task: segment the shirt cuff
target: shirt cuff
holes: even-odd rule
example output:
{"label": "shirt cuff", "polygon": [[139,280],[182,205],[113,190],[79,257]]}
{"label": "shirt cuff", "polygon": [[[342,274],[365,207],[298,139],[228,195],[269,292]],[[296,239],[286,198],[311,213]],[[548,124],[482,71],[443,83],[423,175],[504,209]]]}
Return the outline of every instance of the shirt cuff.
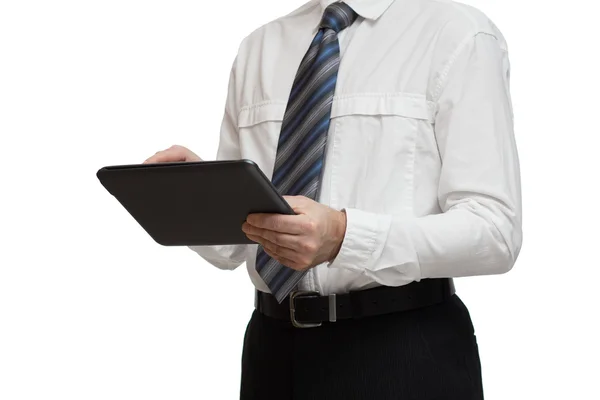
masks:
{"label": "shirt cuff", "polygon": [[387,235],[391,222],[391,217],[387,215],[377,214],[367,212],[352,208],[345,208],[346,216],[346,230],[340,250],[334,260],[328,263],[328,268],[339,268],[357,271],[362,271],[370,269],[373,261],[377,259],[385,244]]}

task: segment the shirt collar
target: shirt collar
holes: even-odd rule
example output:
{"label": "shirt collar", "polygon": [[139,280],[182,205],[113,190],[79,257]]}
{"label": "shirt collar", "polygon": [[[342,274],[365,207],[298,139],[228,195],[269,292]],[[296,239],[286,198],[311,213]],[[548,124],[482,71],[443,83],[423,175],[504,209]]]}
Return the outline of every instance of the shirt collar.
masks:
{"label": "shirt collar", "polygon": [[[377,20],[393,2],[395,0],[345,0],[345,3],[349,5],[358,15],[366,19]],[[321,16],[328,5],[329,5],[339,0],[319,0],[321,8]]]}

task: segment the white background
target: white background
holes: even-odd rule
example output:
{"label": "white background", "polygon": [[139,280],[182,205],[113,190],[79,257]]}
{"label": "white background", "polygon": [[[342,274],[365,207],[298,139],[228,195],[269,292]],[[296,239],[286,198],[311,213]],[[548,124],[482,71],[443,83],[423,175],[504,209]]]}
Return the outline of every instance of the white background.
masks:
{"label": "white background", "polygon": [[[242,38],[259,26],[296,8],[303,0],[189,1],[108,0],[100,1],[0,1],[0,240],[0,399],[235,399],[238,395],[242,337],[253,306],[253,291],[243,266],[233,273],[216,270],[187,248],[165,248],[154,243],[98,181],[95,172],[104,165],[137,163],[174,143],[189,146],[205,159],[214,159],[231,63]],[[598,103],[599,81],[597,13],[589,0],[558,1],[470,0],[496,23],[508,40],[517,141],[521,158],[524,214],[524,246],[515,268],[507,275],[459,280],[456,288],[471,311],[479,341],[487,400],[525,399],[598,399],[600,274],[598,219]],[[213,308],[214,297],[227,293],[230,299]]]}

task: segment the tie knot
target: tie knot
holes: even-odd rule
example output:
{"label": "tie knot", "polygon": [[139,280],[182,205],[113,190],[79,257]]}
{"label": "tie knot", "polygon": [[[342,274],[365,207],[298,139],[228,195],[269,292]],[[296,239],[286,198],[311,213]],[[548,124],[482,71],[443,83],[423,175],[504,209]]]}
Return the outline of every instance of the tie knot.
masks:
{"label": "tie knot", "polygon": [[323,15],[320,25],[321,28],[326,28],[331,29],[338,33],[352,24],[357,17],[357,13],[349,6],[343,2],[336,2],[327,7]]}

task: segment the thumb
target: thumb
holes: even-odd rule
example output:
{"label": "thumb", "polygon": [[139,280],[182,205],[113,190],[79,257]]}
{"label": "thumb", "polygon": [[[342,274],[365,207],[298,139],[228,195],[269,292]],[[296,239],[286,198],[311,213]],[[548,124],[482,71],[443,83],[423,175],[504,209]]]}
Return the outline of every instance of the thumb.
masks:
{"label": "thumb", "polygon": [[288,203],[293,210],[298,213],[302,213],[301,211],[306,208],[307,202],[311,200],[304,196],[289,196],[285,195],[283,196],[282,196]]}

